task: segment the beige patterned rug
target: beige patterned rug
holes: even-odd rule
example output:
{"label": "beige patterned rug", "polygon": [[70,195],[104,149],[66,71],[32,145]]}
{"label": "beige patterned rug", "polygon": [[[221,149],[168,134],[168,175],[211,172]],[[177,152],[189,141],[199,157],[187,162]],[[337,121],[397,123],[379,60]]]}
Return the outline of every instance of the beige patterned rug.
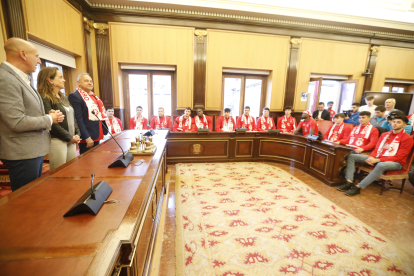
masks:
{"label": "beige patterned rug", "polygon": [[219,163],[217,164],[177,164],[176,191],[176,275],[224,276],[271,275],[339,275],[360,276],[389,275],[414,275],[414,257],[403,251],[386,238],[325,198],[288,173],[277,167],[260,163]]}

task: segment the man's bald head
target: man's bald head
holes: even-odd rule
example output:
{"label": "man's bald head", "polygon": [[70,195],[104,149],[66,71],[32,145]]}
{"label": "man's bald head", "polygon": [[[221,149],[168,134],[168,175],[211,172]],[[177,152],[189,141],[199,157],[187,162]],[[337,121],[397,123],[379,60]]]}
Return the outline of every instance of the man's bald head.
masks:
{"label": "man's bald head", "polygon": [[13,37],[7,40],[4,46],[6,54],[6,61],[8,62],[22,71],[28,74],[34,72],[38,63],[40,63],[39,55],[37,50],[31,43],[26,41],[22,39]]}

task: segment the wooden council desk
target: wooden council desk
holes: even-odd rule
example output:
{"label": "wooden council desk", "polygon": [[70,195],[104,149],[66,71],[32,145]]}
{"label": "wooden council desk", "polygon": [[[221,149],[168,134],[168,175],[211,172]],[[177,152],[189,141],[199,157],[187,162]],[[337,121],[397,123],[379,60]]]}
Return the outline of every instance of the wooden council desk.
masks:
{"label": "wooden council desk", "polygon": [[250,161],[273,162],[284,163],[302,170],[320,180],[330,186],[334,186],[342,182],[344,178],[340,174],[343,169],[346,165],[346,158],[351,152],[351,148],[327,142],[312,141],[303,136],[262,132],[249,132],[245,133],[225,132],[193,133],[184,133],[170,132],[167,137],[167,164],[191,162],[231,162]]}
{"label": "wooden council desk", "polygon": [[[151,265],[152,255],[164,197],[166,167],[165,148],[167,131],[159,131],[153,140],[158,149],[154,156],[136,156],[127,168],[106,168],[122,153],[115,142],[111,139],[5,197],[0,200],[0,276],[14,275],[51,275],[56,276],[79,275],[148,275]],[[104,180],[112,187],[113,191],[108,199],[120,200],[120,204],[104,204],[96,216],[85,214],[64,218],[63,216],[70,208],[90,187],[91,173],[96,174],[95,183]],[[118,135],[118,141],[124,149],[129,148],[131,142],[138,133],[135,131],[124,131]]]}

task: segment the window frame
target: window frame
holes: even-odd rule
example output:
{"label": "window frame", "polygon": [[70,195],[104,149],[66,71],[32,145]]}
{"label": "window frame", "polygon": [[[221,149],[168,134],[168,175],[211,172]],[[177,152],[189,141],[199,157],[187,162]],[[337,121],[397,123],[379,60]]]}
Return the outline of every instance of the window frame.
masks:
{"label": "window frame", "polygon": [[[240,116],[244,114],[244,107],[246,106],[245,102],[245,98],[246,80],[249,79],[261,79],[262,81],[260,107],[259,109],[262,113],[262,111],[265,106],[266,94],[267,80],[267,76],[263,75],[259,75],[239,74],[229,74],[225,73],[227,74],[222,74],[222,101],[221,112],[224,112],[224,96],[225,78],[237,78],[241,79],[240,97],[239,110],[239,114],[234,114],[233,112],[233,116]],[[260,114],[259,112],[259,118],[261,115],[261,113]]]}
{"label": "window frame", "polygon": [[[45,66],[46,68],[46,62],[48,62],[56,64],[63,67],[63,71],[62,73],[64,78],[66,80],[65,87],[66,97],[68,97],[68,95],[73,91],[70,91],[70,79],[69,68],[66,66],[55,62],[40,58],[40,70],[42,70]],[[31,83],[33,87],[37,90],[37,87],[34,87],[33,78],[33,73],[30,74],[31,78]]]}
{"label": "window frame", "polygon": [[125,129],[129,129],[129,124],[131,111],[130,106],[129,78],[129,75],[136,75],[134,74],[143,75],[147,75],[147,80],[148,102],[148,124],[150,122],[154,113],[153,102],[153,75],[167,75],[171,76],[171,119],[174,115],[174,111],[176,110],[176,77],[175,79],[176,71],[169,71],[147,70],[140,70],[124,69],[123,71],[122,69],[123,81],[124,111],[125,109],[124,115]]}

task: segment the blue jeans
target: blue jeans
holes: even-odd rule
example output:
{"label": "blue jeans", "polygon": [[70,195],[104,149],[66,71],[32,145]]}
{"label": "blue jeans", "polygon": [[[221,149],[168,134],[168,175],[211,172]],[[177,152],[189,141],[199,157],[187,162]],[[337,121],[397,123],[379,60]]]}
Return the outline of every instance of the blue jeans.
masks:
{"label": "blue jeans", "polygon": [[[363,189],[370,185],[374,181],[380,177],[383,172],[394,170],[399,170],[403,167],[400,163],[389,161],[385,162],[380,162],[376,164],[374,170],[365,177],[358,185]],[[368,155],[354,154],[350,154],[347,158],[346,175],[346,179],[352,182],[354,178],[355,166],[355,162],[364,164],[369,165],[365,161],[369,157]]]}
{"label": "blue jeans", "polygon": [[43,156],[31,159],[21,160],[0,160],[8,167],[12,191],[15,191],[36,179],[42,176],[43,164]]}

